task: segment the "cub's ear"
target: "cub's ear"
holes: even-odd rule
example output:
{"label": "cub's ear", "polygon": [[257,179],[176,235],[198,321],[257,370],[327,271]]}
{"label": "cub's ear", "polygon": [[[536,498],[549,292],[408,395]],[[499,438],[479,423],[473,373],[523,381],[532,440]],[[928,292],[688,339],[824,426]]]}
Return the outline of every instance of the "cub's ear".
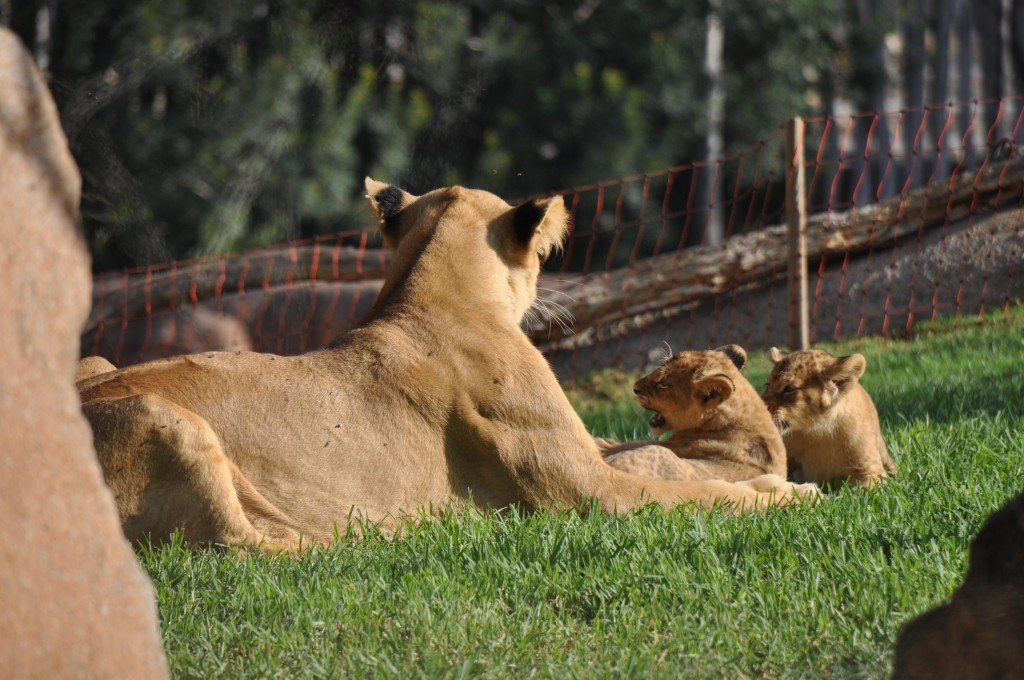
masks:
{"label": "cub's ear", "polygon": [[769,351],[769,357],[773,364],[777,364],[783,360],[789,354],[775,347],[771,347]]}
{"label": "cub's ear", "polygon": [[865,373],[866,367],[866,358],[862,355],[859,353],[838,358],[829,371],[829,378],[837,383],[845,383],[857,381]]}
{"label": "cub's ear", "polygon": [[381,226],[381,230],[386,239],[394,238],[396,229],[397,217],[402,210],[417,198],[396,186],[391,185],[366,177],[364,183],[370,205]]}
{"label": "cub's ear", "polygon": [[723,374],[714,374],[694,381],[693,386],[693,394],[703,409],[709,410],[719,405],[731,397],[735,389],[735,385],[732,379]]}
{"label": "cub's ear", "polygon": [[522,248],[535,247],[543,260],[552,252],[560,248],[568,230],[568,217],[563,197],[556,196],[530,200],[512,209],[512,241]]}
{"label": "cub's ear", "polygon": [[747,352],[741,347],[734,344],[730,344],[718,348],[714,351],[726,354],[738,370],[742,370],[746,364],[747,360]]}

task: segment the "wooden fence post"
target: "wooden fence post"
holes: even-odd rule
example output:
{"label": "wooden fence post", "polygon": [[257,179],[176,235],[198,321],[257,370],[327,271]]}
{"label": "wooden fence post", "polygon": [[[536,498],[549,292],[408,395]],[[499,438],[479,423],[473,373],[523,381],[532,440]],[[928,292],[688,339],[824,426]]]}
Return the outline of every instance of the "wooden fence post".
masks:
{"label": "wooden fence post", "polygon": [[805,185],[804,120],[797,116],[788,123],[786,136],[787,170],[786,213],[788,237],[789,346],[790,350],[808,349],[810,342],[806,230],[807,226],[806,191]]}

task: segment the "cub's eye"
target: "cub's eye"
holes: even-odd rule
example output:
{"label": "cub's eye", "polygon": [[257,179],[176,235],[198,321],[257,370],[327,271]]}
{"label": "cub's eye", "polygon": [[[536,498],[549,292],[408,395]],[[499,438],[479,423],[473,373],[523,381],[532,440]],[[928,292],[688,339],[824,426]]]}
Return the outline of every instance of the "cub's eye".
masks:
{"label": "cub's eye", "polygon": [[798,390],[795,386],[791,385],[787,385],[787,386],[783,388],[782,393],[786,395],[789,395],[794,393]]}
{"label": "cub's eye", "polygon": [[661,380],[656,383],[656,387],[660,389],[665,389],[669,387],[669,386],[668,382],[664,380]]}

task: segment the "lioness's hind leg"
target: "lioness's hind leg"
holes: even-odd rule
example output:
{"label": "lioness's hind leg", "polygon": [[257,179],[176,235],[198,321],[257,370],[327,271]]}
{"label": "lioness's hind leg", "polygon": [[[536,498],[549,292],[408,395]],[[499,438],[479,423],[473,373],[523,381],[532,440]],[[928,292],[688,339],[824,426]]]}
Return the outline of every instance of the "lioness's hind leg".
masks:
{"label": "lioness's hind leg", "polygon": [[263,536],[264,543],[261,547],[269,551],[274,552],[284,549],[293,552],[302,548],[310,547],[319,543],[315,538],[307,536],[305,540],[295,528],[293,521],[271,503],[254,487],[233,462],[228,461],[234,489],[245,516]]}
{"label": "lioness's hind leg", "polygon": [[205,420],[191,411],[158,396],[146,394],[89,401],[82,408],[92,425],[98,458],[107,483],[113,491],[126,536],[135,543],[149,536],[159,542],[180,528],[188,541],[253,546],[261,545],[267,549],[291,549],[291,545],[264,541],[264,537],[245,516],[232,480],[232,466],[224,454],[216,435]]}

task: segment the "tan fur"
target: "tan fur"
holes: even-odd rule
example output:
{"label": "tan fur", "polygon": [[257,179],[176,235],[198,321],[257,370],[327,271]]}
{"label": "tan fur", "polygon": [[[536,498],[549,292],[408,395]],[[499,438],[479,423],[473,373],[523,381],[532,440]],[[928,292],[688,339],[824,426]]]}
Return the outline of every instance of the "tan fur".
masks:
{"label": "tan fur", "polygon": [[418,197],[367,178],[366,188],[388,246],[394,251],[393,263],[373,310],[362,326],[345,334],[327,349],[289,358],[249,352],[210,353],[159,360],[100,375],[79,384],[85,412],[93,424],[99,458],[130,538],[161,537],[180,527],[190,540],[252,545],[264,539],[269,549],[328,543],[354,519],[369,519],[388,529],[418,514],[472,501],[479,507],[576,507],[595,498],[608,511],[625,511],[652,502],[667,506],[692,500],[707,505],[721,500],[745,508],[792,500],[799,488],[772,474],[745,483],[660,481],[630,475],[605,464],[592,438],[569,404],[549,366],[520,328],[520,321],[533,302],[541,261],[565,238],[567,216],[562,198],[536,200],[514,208],[490,193],[450,186]]}
{"label": "tan fur", "polygon": [[602,447],[606,462],[621,470],[663,479],[739,481],[766,474],[786,475],[786,453],[782,440],[762,400],[740,371],[746,362],[746,353],[740,346],[728,345],[712,351],[685,351],[668,358],[661,367],[636,382],[634,391],[641,406],[656,413],[649,424],[653,433],[673,432],[666,440],[634,442],[613,446],[605,442]]}
{"label": "tan fur", "polygon": [[115,371],[116,367],[106,358],[99,356],[91,356],[82,359],[78,362],[76,371],[75,380],[76,383],[107,372]]}
{"label": "tan fur", "polygon": [[871,397],[859,382],[866,368],[866,360],[860,353],[838,358],[819,350],[805,350],[787,354],[773,347],[769,355],[775,366],[769,377],[763,397],[782,434],[786,446],[791,477],[797,480],[833,485],[847,480],[851,485],[871,485],[890,474],[896,474],[896,467],[887,450],[881,431],[878,414]]}

